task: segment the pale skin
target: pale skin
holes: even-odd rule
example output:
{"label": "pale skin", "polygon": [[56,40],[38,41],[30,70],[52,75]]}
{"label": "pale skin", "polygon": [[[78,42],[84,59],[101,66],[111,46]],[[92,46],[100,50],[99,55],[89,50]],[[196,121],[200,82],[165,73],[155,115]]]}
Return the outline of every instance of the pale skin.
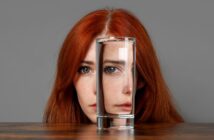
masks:
{"label": "pale skin", "polygon": [[[132,80],[132,76],[131,72],[133,67],[133,57],[128,55],[128,59],[123,57],[119,58],[117,57],[118,49],[121,44],[116,44],[118,46],[105,51],[104,55],[103,76],[103,82],[105,86],[104,89],[105,103],[105,107],[107,112],[113,114],[127,114],[131,112],[132,99],[131,96],[133,88]],[[90,46],[90,47],[74,79],[74,85],[76,89],[77,93],[78,100],[81,107],[86,116],[94,123],[96,123],[96,66],[96,53],[95,55],[96,44],[95,39]],[[127,51],[130,52],[130,50]]]}
{"label": "pale skin", "polygon": [[78,72],[77,73],[74,79],[75,79],[74,85],[76,89],[77,93],[78,100],[81,107],[86,116],[93,122],[95,123],[96,121],[96,69],[95,62],[96,64],[95,53],[95,49],[96,45],[94,40],[87,53],[85,58],[82,62]]}
{"label": "pale skin", "polygon": [[106,111],[111,114],[128,114],[131,112],[132,108],[132,102],[133,82],[133,72],[132,74],[133,68],[133,50],[132,43],[127,43],[126,47],[124,42],[109,42],[105,44],[105,45],[103,57],[103,76],[104,102]]}

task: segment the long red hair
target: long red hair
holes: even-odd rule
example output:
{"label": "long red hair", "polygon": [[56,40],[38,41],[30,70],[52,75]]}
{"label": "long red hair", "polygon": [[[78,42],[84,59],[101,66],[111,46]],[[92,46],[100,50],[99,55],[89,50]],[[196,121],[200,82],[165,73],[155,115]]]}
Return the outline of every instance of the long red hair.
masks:
{"label": "long red hair", "polygon": [[144,86],[139,87],[136,93],[135,114],[136,115],[135,120],[145,122],[183,122],[182,118],[176,110],[172,103],[169,91],[162,75],[157,57],[150,38],[146,30],[140,21],[133,14],[126,10],[122,9],[100,9],[92,12],[83,17],[71,30],[68,34],[63,44],[59,54],[57,68],[56,77],[52,92],[46,107],[44,115],[44,121],[48,123],[69,122],[86,123],[90,121],[83,112],[78,102],[77,95],[74,85],[74,77],[77,72],[82,60],[84,59],[91,43],[97,36],[104,32],[107,34],[117,36],[128,36],[136,38],[136,54],[138,77],[138,84],[142,82]]}

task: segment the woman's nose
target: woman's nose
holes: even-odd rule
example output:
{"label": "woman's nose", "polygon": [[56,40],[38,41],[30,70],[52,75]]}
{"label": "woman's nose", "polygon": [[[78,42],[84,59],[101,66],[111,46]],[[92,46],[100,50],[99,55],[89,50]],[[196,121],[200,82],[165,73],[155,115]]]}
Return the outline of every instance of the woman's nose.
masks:
{"label": "woman's nose", "polygon": [[131,95],[133,90],[133,80],[131,72],[129,75],[128,73],[127,77],[126,75],[123,82],[124,84],[123,83],[123,88],[122,93],[124,94]]}
{"label": "woman's nose", "polygon": [[93,88],[93,91],[96,96],[96,74],[93,75],[93,79],[92,83],[93,85],[92,84]]}

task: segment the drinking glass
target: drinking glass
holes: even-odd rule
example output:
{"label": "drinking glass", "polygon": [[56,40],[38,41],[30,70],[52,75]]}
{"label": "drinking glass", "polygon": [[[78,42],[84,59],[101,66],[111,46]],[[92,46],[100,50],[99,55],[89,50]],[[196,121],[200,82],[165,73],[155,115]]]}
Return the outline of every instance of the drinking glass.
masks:
{"label": "drinking glass", "polygon": [[110,128],[123,129],[134,129],[134,112],[136,85],[136,42],[134,37],[122,37],[108,36],[106,37],[96,39],[96,85],[97,107],[97,125],[98,129],[106,129]]}

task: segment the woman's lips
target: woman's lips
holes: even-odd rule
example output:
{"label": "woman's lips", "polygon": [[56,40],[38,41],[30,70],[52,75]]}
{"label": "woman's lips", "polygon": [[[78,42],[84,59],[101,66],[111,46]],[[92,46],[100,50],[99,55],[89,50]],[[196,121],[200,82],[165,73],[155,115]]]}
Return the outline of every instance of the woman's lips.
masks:
{"label": "woman's lips", "polygon": [[[130,103],[121,103],[123,104],[119,104],[113,105],[118,108],[122,111],[129,112],[132,110],[132,104]],[[94,108],[92,109],[96,111],[96,103],[89,105],[91,108]]]}
{"label": "woman's lips", "polygon": [[123,111],[131,111],[132,109],[132,104],[130,103],[124,103],[122,104],[116,104],[115,106],[119,108]]}
{"label": "woman's lips", "polygon": [[91,107],[96,111],[96,103],[89,105]]}

